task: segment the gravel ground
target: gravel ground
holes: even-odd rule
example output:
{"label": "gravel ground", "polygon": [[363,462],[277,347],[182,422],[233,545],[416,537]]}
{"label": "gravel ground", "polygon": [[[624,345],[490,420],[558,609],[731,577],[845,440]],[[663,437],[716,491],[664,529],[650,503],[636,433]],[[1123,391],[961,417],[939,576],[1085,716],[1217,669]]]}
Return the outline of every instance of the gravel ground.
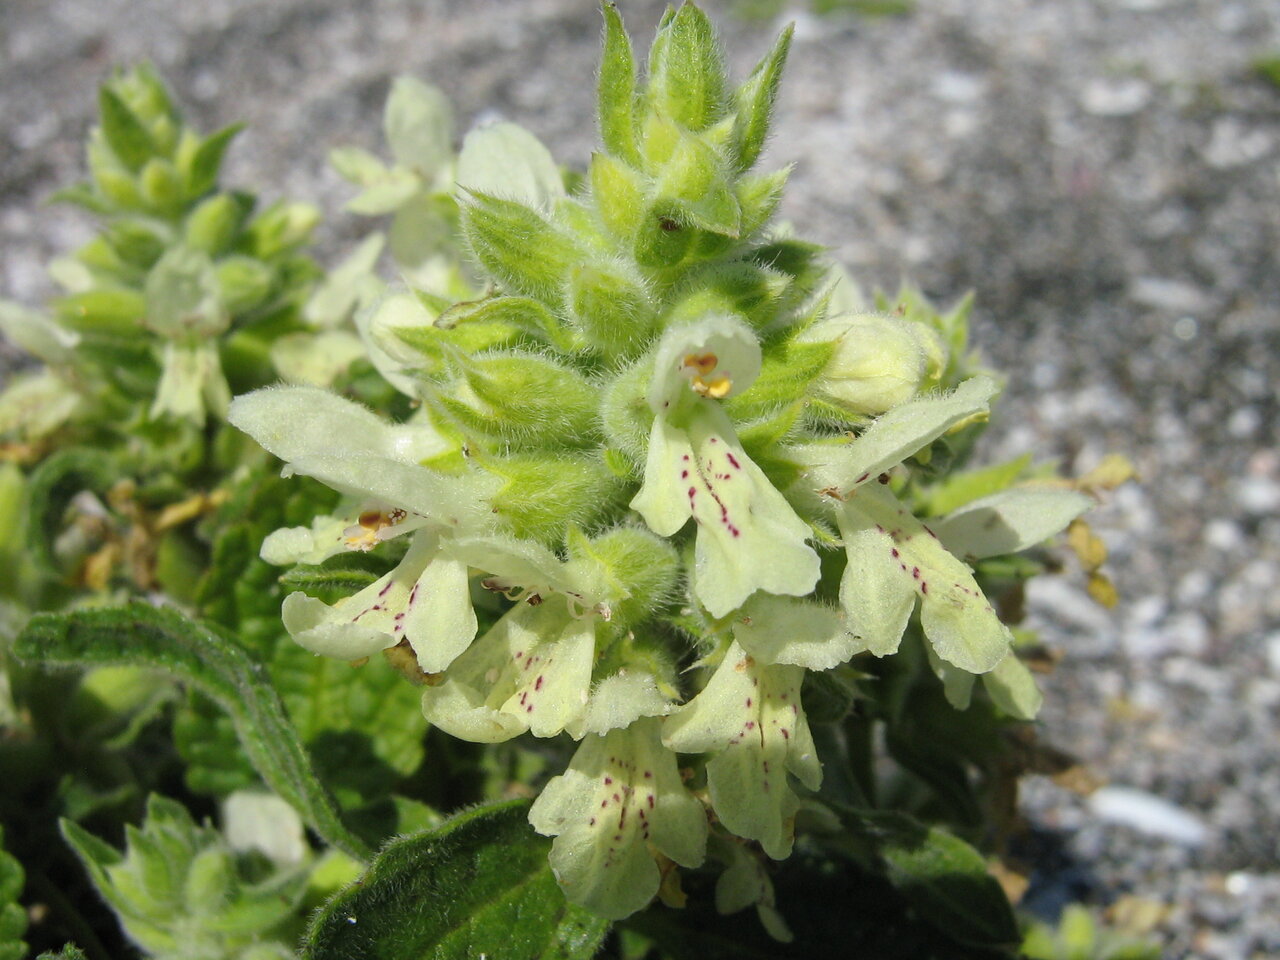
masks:
{"label": "gravel ground", "polygon": [[[944,302],[972,288],[978,294],[977,339],[1010,383],[988,450],[993,457],[1033,449],[1080,473],[1114,450],[1132,456],[1144,480],[1119,490],[1097,516],[1123,602],[1110,614],[1092,605],[1071,574],[1036,586],[1030,616],[1066,659],[1046,683],[1045,731],[1113,784],[1144,792],[1084,800],[1044,780],[1027,784],[1026,810],[1041,825],[1062,831],[1066,855],[1088,865],[1097,897],[1135,894],[1168,907],[1161,928],[1171,957],[1242,958],[1280,955],[1280,476],[1276,386],[1280,379],[1280,93],[1250,69],[1254,57],[1280,51],[1280,7],[1272,0],[920,0],[913,15],[888,20],[816,19],[796,3],[797,37],[770,160],[797,164],[785,215],[823,243],[867,286],[911,277]],[[195,118],[207,128],[245,119],[251,126],[232,153],[229,180],[320,203],[330,215],[321,250],[336,255],[367,225],[337,212],[348,190],[323,164],[328,147],[351,142],[378,149],[380,108],[390,76],[407,71],[445,87],[464,121],[498,112],[535,130],[563,161],[581,163],[593,143],[590,115],[598,26],[593,0],[312,0],[0,0],[0,291],[31,303],[48,293],[43,261],[88,234],[79,213],[40,206],[41,197],[82,174],[81,144],[97,83],[112,64],[151,57]],[[739,77],[766,48],[777,25],[731,18],[732,2],[707,0],[723,27]],[[661,6],[650,0],[621,0],[636,34],[650,32]],[[1177,809],[1149,808],[1153,794]]]}

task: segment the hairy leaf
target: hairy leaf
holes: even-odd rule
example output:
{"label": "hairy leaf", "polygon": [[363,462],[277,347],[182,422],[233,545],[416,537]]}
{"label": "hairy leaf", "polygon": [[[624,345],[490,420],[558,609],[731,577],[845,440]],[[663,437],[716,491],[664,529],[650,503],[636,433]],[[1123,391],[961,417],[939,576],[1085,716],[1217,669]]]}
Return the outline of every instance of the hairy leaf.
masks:
{"label": "hairy leaf", "polygon": [[232,715],[242,745],[260,775],[280,795],[295,806],[312,827],[330,843],[360,858],[368,855],[367,847],[342,824],[333,800],[313,772],[309,758],[263,668],[239,646],[207,626],[188,619],[176,611],[135,602],[120,608],[85,610],[69,614],[38,613],[15,642],[14,651],[22,659],[81,665],[132,664],[162,668],[197,686]]}
{"label": "hairy leaf", "polygon": [[382,960],[471,960],[486,956],[495,960],[587,960],[594,955],[607,929],[606,922],[565,901],[546,862],[550,842],[536,835],[527,822],[528,802],[516,801],[481,808],[456,816],[438,829],[392,842],[377,856],[362,879],[329,902],[315,918],[301,952],[305,960],[348,960],[355,957],[376,957]]}

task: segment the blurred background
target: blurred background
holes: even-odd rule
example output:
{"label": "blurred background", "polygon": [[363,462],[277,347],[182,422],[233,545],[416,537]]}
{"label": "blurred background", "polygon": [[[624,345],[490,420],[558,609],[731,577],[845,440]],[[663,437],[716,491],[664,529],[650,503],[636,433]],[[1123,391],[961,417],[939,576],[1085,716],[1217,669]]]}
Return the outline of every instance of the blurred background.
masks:
{"label": "blurred background", "polygon": [[[1236,958],[1280,955],[1280,447],[1276,444],[1280,363],[1280,3],[1255,0],[703,0],[720,26],[740,78],[788,19],[798,26],[767,165],[796,164],[783,214],[806,237],[826,245],[867,290],[911,278],[942,304],[976,291],[975,339],[1009,384],[984,452],[993,459],[1031,451],[1079,475],[1115,451],[1130,456],[1142,478],[1115,491],[1095,519],[1121,600],[1112,611],[1093,603],[1077,570],[1034,585],[1028,620],[1064,658],[1043,681],[1045,738],[1080,758],[1108,788],[1086,797],[1044,777],[1026,782],[1023,808],[1046,842],[1038,896],[1144,909],[1177,956]],[[531,128],[563,163],[582,168],[594,143],[593,98],[600,16],[591,0],[0,0],[0,294],[35,305],[51,292],[44,262],[91,235],[84,214],[42,200],[84,174],[82,147],[98,84],[114,65],[152,59],[198,127],[249,124],[231,151],[224,182],[321,206],[320,258],[332,265],[370,226],[340,209],[352,190],[325,166],[328,149],[350,143],[381,152],[381,110],[391,77],[406,72],[441,86],[456,104],[461,128],[499,115]],[[619,0],[624,17],[642,49],[663,8],[657,0]],[[0,344],[0,378],[15,354]]]}

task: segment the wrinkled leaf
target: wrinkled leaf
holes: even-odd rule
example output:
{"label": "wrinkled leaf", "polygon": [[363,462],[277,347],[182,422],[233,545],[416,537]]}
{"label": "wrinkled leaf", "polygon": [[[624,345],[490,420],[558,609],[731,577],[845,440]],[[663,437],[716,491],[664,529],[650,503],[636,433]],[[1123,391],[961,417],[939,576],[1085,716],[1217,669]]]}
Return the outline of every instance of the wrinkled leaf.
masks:
{"label": "wrinkled leaf", "polygon": [[925,920],[957,941],[982,946],[1012,946],[1018,942],[1018,927],[1008,900],[998,882],[988,873],[983,857],[964,841],[938,828],[930,828],[922,835],[912,832],[895,832],[882,843],[881,852],[888,866],[890,881],[911,903]]}
{"label": "wrinkled leaf", "polygon": [[479,808],[454,817],[439,829],[394,841],[382,850],[362,879],[329,902],[314,919],[302,949],[304,960],[350,960],[363,957],[395,960],[474,960],[485,955],[493,960],[587,960],[594,955],[607,929],[606,922],[566,902],[546,861],[551,842],[536,835],[527,822],[528,802],[517,801]]}
{"label": "wrinkled leaf", "polygon": [[232,714],[242,746],[260,775],[280,795],[294,805],[314,829],[329,842],[359,858],[367,855],[366,846],[341,823],[335,804],[312,770],[311,762],[263,668],[234,643],[204,625],[187,619],[176,611],[135,602],[119,608],[80,611],[70,614],[37,613],[14,644],[15,654],[24,659],[77,665],[132,664],[163,668],[198,687]]}

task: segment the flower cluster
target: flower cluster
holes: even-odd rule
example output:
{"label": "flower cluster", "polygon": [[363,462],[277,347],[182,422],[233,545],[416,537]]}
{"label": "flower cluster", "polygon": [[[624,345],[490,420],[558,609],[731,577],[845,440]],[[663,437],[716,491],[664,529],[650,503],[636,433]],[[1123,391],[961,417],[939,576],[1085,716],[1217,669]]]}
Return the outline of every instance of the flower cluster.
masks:
{"label": "flower cluster", "polygon": [[[529,135],[503,126],[472,131],[458,154],[424,136],[415,180],[384,169],[387,211],[422,199],[451,170],[463,237],[478,270],[471,301],[432,287],[387,293],[359,321],[380,365],[415,404],[414,415],[397,425],[314,386],[273,387],[235,399],[229,418],[298,474],[316,478],[347,497],[338,513],[271,535],[262,552],[272,563],[321,563],[340,552],[405,549],[385,576],[332,606],[298,591],[284,601],[283,620],[294,640],[317,653],[356,662],[383,650],[422,682],[422,709],[432,725],[474,743],[566,735],[579,743],[566,771],[547,784],[529,814],[535,830],[555,837],[551,863],[568,896],[607,917],[623,917],[649,903],[673,865],[701,865],[711,836],[752,840],[774,860],[790,855],[798,812],[821,784],[822,768],[804,709],[806,678],[864,656],[894,655],[916,613],[929,658],[956,706],[967,704],[977,676],[994,702],[1012,716],[1033,716],[1038,694],[970,565],[985,557],[1014,553],[1055,534],[1089,506],[1089,498],[1066,490],[1022,485],[974,499],[929,521],[917,517],[911,492],[949,441],[982,422],[999,387],[964,358],[962,320],[857,309],[815,247],[769,228],[788,171],[755,174],[791,35],[785,33],[741,86],[730,87],[710,23],[692,3],[663,17],[640,86],[629,39],[609,4],[599,90],[602,146],[576,190]],[[725,901],[741,907],[741,874],[759,878],[751,901],[771,910],[767,874],[739,866],[725,872]]]}

